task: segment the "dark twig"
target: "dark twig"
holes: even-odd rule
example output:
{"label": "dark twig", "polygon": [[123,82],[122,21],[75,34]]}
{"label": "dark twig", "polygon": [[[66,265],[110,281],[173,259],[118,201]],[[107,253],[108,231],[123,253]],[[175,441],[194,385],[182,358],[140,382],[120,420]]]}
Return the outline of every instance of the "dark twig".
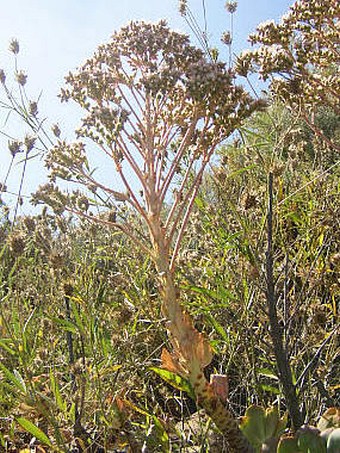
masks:
{"label": "dark twig", "polygon": [[285,398],[288,410],[294,430],[299,429],[303,423],[302,413],[299,408],[299,403],[297,395],[296,388],[293,383],[292,374],[287,354],[283,342],[283,332],[279,325],[277,309],[277,295],[276,295],[273,271],[273,174],[269,172],[268,195],[267,233],[266,268],[266,295],[270,328],[270,332],[280,381],[283,387],[283,391]]}
{"label": "dark twig", "polygon": [[[69,364],[71,368],[74,364],[75,360],[74,353],[73,338],[72,334],[73,333],[68,330],[66,332],[66,337],[68,350],[69,358]],[[71,296],[70,292],[67,292],[64,297],[66,312],[66,317],[67,321],[71,321],[70,297]],[[71,373],[71,379],[74,385],[74,375],[75,374]]]}

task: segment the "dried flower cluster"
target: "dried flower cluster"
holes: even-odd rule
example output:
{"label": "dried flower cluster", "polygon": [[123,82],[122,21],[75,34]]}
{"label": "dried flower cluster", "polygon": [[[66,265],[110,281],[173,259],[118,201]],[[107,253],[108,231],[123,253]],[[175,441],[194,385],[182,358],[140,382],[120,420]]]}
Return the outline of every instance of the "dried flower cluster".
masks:
{"label": "dried flower cluster", "polygon": [[17,39],[13,38],[10,43],[9,46],[9,50],[15,55],[17,55],[19,52],[20,48],[19,43]]}
{"label": "dried flower cluster", "polygon": [[[289,13],[284,16],[279,24],[269,21],[258,26],[256,33],[250,37],[251,44],[259,44],[260,46],[254,50],[243,52],[238,61],[237,70],[240,75],[245,76],[250,72],[256,70],[264,80],[270,78],[273,91],[287,104],[297,110],[301,109],[310,116],[318,106],[328,106],[339,115],[340,85],[340,75],[339,71],[340,55],[339,51],[340,33],[339,21],[340,13],[340,3],[336,0],[298,0],[290,9]],[[309,121],[313,124],[313,119],[309,117]]]}
{"label": "dried flower cluster", "polygon": [[237,9],[237,1],[232,1],[228,0],[225,5],[226,10],[231,14],[235,13]]}
{"label": "dried flower cluster", "polygon": [[84,166],[87,166],[87,161],[84,148],[84,144],[79,142],[70,145],[63,141],[59,141],[58,145],[58,149],[62,149],[63,153],[56,152],[57,147],[53,149],[46,158],[45,162],[48,169],[50,169],[50,177],[51,181],[55,182],[57,176],[65,180],[71,180],[74,178],[80,178]]}
{"label": "dried flower cluster", "polygon": [[6,75],[3,69],[0,69],[0,80],[1,84],[5,84],[6,79]]}
{"label": "dried flower cluster", "polygon": [[179,0],[179,6],[178,8],[181,15],[184,16],[186,15],[188,6],[187,4],[187,0]]}
{"label": "dried flower cluster", "polygon": [[16,74],[16,78],[19,85],[24,86],[27,82],[27,75],[22,71],[18,71]]}
{"label": "dried flower cluster", "polygon": [[[87,212],[89,207],[90,203],[88,199],[81,191],[77,190],[70,193],[66,193],[61,190],[52,183],[48,183],[39,187],[35,194],[32,195],[32,203],[35,204],[42,203],[46,205],[53,206],[54,214],[61,215],[65,211],[65,207],[68,206],[70,210],[74,211],[83,212]],[[65,178],[68,179],[69,175],[65,173]]]}
{"label": "dried flower cluster", "polygon": [[[212,63],[207,61],[202,51],[190,45],[188,37],[170,30],[162,20],[157,24],[139,23],[133,22],[114,34],[108,44],[100,46],[94,56],[90,59],[76,72],[67,77],[68,88],[62,90],[61,100],[75,100],[87,113],[78,132],[79,139],[92,139],[106,155],[111,158],[125,187],[124,194],[102,185],[88,167],[83,142],[67,144],[61,141],[48,153],[47,162],[53,183],[57,177],[76,180],[87,186],[100,188],[107,195],[118,201],[126,201],[140,213],[150,229],[149,216],[154,215],[159,216],[168,193],[172,190],[172,182],[182,176],[182,180],[174,200],[174,207],[167,220],[169,245],[180,230],[180,220],[185,218],[189,201],[193,199],[204,169],[214,150],[259,104],[251,99],[241,87],[235,86],[233,74],[221,63]],[[131,171],[140,183],[139,189],[143,195],[143,200],[136,196],[131,189],[126,173]],[[193,182],[191,176],[194,169],[197,177]]]}

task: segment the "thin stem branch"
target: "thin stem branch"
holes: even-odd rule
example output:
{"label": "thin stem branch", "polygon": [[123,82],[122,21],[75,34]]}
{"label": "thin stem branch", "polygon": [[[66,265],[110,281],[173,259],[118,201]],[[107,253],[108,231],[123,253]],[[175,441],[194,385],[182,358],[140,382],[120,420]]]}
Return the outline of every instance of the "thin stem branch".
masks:
{"label": "thin stem branch", "polygon": [[144,127],[142,122],[136,111],[136,110],[131,104],[120,85],[118,83],[117,89],[122,98],[126,104],[129,108],[131,112],[135,118],[139,128],[140,128],[143,133],[145,133]]}
{"label": "thin stem branch", "polygon": [[[126,159],[129,165],[134,172],[135,174],[142,186],[146,192],[147,188],[144,181],[144,177],[142,172],[138,166],[136,160],[132,155],[123,139],[123,137],[120,141],[117,137],[116,143],[123,155]],[[111,157],[114,157],[115,152],[112,148],[112,153]]]}
{"label": "thin stem branch", "polygon": [[129,201],[134,207],[137,211],[142,217],[145,221],[148,226],[149,226],[149,220],[144,208],[142,207],[137,198],[134,192],[131,188],[131,187],[126,178],[121,167],[119,169],[118,167],[118,172],[122,181],[126,188],[129,195],[132,200]]}
{"label": "thin stem branch", "polygon": [[338,332],[340,325],[340,323],[338,323],[325,339],[321,344],[309,362],[306,366],[297,380],[296,385],[296,386],[300,386],[300,391],[302,390],[305,384],[304,383],[304,379],[308,372],[311,372],[316,366],[318,362],[320,356],[324,348],[327,344],[333,337],[336,332]]}
{"label": "thin stem branch", "polygon": [[[183,206],[187,203],[187,207],[184,215],[182,221],[182,223],[177,236],[171,259],[170,266],[171,271],[174,271],[175,263],[179,249],[189,218],[190,214],[192,210],[195,199],[201,183],[204,171],[214,151],[215,147],[212,147],[209,153],[205,158],[199,171],[196,177],[191,189],[192,193],[189,200],[184,203]],[[175,232],[174,226],[170,234],[169,241],[171,240]],[[190,190],[187,194],[189,198]],[[177,217],[181,216],[180,212]],[[176,225],[176,219],[174,223]]]}
{"label": "thin stem branch", "polygon": [[312,122],[311,122],[306,113],[304,113],[303,116],[304,119],[308,125],[312,130],[319,138],[327,143],[327,145],[334,149],[335,149],[338,151],[340,151],[340,146],[326,137],[322,131]]}
{"label": "thin stem branch", "polygon": [[163,203],[168,189],[173,179],[175,173],[178,167],[178,165],[184,154],[195,130],[197,123],[197,119],[193,119],[184,136],[182,140],[178,150],[177,149],[176,155],[171,164],[168,172],[165,176],[164,182],[161,186],[161,194],[160,199],[161,203]]}
{"label": "thin stem branch", "polygon": [[[148,246],[129,230],[127,223],[121,224],[117,222],[113,222],[106,220],[102,218],[95,217],[73,208],[66,207],[65,210],[80,217],[96,223],[108,226],[119,230],[127,236],[147,254],[148,256],[153,257],[153,252]],[[135,230],[134,226],[131,230]]]}
{"label": "thin stem branch", "polygon": [[[174,195],[175,199],[173,203],[169,213],[166,220],[165,227],[166,231],[169,228],[179,204],[183,207],[188,198],[188,193],[190,193],[190,187],[188,190],[186,196],[184,196],[184,189],[186,188],[188,180],[191,174],[194,161],[192,158],[187,168],[181,184]],[[169,233],[169,239],[171,240],[172,236],[172,232],[177,228],[177,222],[174,222],[171,229]]]}
{"label": "thin stem branch", "polygon": [[29,151],[26,151],[25,156],[23,169],[21,175],[19,188],[18,195],[15,207],[12,225],[12,230],[14,227],[14,225],[16,221],[19,205],[21,201],[21,195],[25,177],[28,159],[28,157]]}

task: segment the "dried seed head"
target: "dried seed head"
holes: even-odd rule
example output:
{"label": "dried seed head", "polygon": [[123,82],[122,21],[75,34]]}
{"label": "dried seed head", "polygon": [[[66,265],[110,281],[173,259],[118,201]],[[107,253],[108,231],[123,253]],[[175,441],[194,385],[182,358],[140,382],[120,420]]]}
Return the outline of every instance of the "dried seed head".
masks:
{"label": "dried seed head", "polygon": [[279,177],[280,176],[284,173],[285,167],[285,165],[283,164],[276,163],[273,165],[272,172],[275,177]]}
{"label": "dried seed head", "polygon": [[5,73],[3,69],[0,69],[0,81],[3,85],[4,83],[5,85],[6,77]]}
{"label": "dried seed head", "polygon": [[61,131],[58,125],[56,124],[54,124],[51,129],[52,129],[53,134],[58,138],[60,137],[61,133]]}
{"label": "dried seed head", "polygon": [[26,148],[28,154],[32,149],[33,149],[36,141],[36,138],[32,136],[28,135],[27,134],[24,140],[24,144]]}
{"label": "dried seed head", "polygon": [[22,144],[23,143],[17,140],[13,140],[15,141],[9,141],[8,143],[8,147],[13,157],[15,157],[16,154],[22,151],[21,148]]}
{"label": "dried seed head", "polygon": [[187,0],[180,0],[179,3],[179,13],[183,16],[185,16],[187,12]]}
{"label": "dried seed head", "polygon": [[229,31],[227,31],[223,33],[221,39],[222,42],[227,45],[231,45],[232,43],[232,39],[231,32]]}
{"label": "dried seed head", "polygon": [[24,86],[26,84],[27,80],[27,75],[22,71],[18,71],[16,74],[16,79],[19,84],[19,85]]}
{"label": "dried seed head", "polygon": [[112,209],[108,214],[108,221],[114,223],[117,221],[117,211],[114,209]]}
{"label": "dried seed head", "polygon": [[28,231],[33,232],[35,229],[36,224],[34,218],[27,216],[25,218],[24,216],[23,223],[24,225]]}
{"label": "dried seed head", "polygon": [[65,295],[69,297],[72,296],[74,289],[73,285],[69,283],[65,283],[64,286],[64,291]]}
{"label": "dried seed head", "polygon": [[255,195],[248,193],[246,193],[242,199],[241,201],[242,205],[245,210],[248,210],[256,206],[257,204],[257,199]]}
{"label": "dried seed head", "polygon": [[34,116],[35,118],[38,114],[38,106],[37,102],[33,101],[30,101],[29,104],[29,111],[30,115]]}
{"label": "dried seed head", "polygon": [[74,374],[79,376],[79,375],[83,374],[86,370],[86,365],[84,364],[83,363],[82,359],[80,358],[73,364],[71,369]]}
{"label": "dried seed head", "polygon": [[232,14],[236,12],[237,8],[237,1],[227,1],[225,5],[226,10],[230,13]]}
{"label": "dried seed head", "polygon": [[219,168],[216,172],[215,175],[216,179],[221,183],[225,182],[228,176],[228,174],[223,168]]}
{"label": "dried seed head", "polygon": [[24,238],[22,234],[17,232],[14,232],[14,233],[8,236],[8,244],[11,250],[15,256],[19,256],[20,255],[24,252],[25,248],[25,242]]}
{"label": "dried seed head", "polygon": [[131,319],[134,313],[132,309],[130,307],[124,306],[126,307],[122,307],[118,315],[118,320],[117,318],[119,325],[120,325],[128,323]]}
{"label": "dried seed head", "polygon": [[64,255],[53,249],[49,256],[49,260],[52,268],[55,269],[59,269],[63,268],[64,264]]}
{"label": "dried seed head", "polygon": [[254,266],[250,264],[247,267],[247,271],[248,275],[251,280],[255,281],[260,277],[260,273],[257,267]]}
{"label": "dried seed head", "polygon": [[77,206],[78,204],[79,209],[86,212],[89,208],[89,200],[84,196],[80,196],[77,201]]}
{"label": "dried seed head", "polygon": [[16,55],[18,54],[20,49],[18,40],[14,38],[10,41],[9,47],[9,51]]}

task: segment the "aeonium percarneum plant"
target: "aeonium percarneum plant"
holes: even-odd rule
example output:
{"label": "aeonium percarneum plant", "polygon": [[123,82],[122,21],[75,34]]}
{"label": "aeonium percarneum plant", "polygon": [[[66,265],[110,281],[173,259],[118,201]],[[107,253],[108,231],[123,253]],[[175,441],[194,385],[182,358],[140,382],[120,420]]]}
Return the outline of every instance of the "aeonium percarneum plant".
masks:
{"label": "aeonium percarneum plant", "polygon": [[[65,101],[72,99],[83,108],[86,114],[78,131],[78,141],[69,144],[61,140],[48,153],[46,164],[50,172],[50,183],[40,188],[34,198],[52,206],[58,213],[67,210],[97,222],[103,222],[124,232],[152,258],[157,269],[163,314],[166,320],[172,351],[163,350],[162,357],[163,367],[179,375],[190,382],[198,404],[203,407],[227,439],[231,451],[253,451],[226,406],[223,393],[214,382],[207,382],[203,369],[212,361],[212,350],[207,338],[194,327],[191,316],[181,307],[180,294],[175,282],[176,261],[184,233],[203,174],[217,147],[255,110],[261,107],[262,103],[254,100],[239,86],[235,85],[233,73],[220,62],[213,63],[207,60],[201,50],[192,46],[187,36],[170,30],[165,21],[154,24],[134,21],[114,34],[108,43],[99,47],[93,56],[77,71],[68,75],[66,88],[62,90],[61,99]],[[97,151],[108,157],[113,173],[119,176],[124,189],[119,191],[114,185],[115,179],[108,185],[103,183],[90,168],[86,151],[87,142],[94,144]],[[57,188],[59,178],[83,185],[92,192],[92,198],[80,191],[68,194]],[[138,230],[130,220],[129,211],[137,214],[144,225]],[[109,206],[107,216],[99,209],[95,200],[103,206]]]}

